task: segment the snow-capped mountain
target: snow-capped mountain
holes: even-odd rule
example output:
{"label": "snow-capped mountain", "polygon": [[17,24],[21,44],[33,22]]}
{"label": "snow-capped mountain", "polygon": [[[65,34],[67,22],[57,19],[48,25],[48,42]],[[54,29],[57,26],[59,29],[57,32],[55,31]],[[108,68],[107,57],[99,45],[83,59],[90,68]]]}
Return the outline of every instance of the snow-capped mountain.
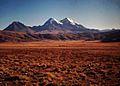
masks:
{"label": "snow-capped mountain", "polygon": [[60,32],[65,33],[71,32],[74,33],[74,32],[77,33],[81,32],[98,31],[94,29],[89,29],[78,23],[69,18],[65,18],[59,21],[54,18],[51,18],[49,19],[41,26],[42,25],[30,27],[26,26],[23,24],[19,22],[14,22],[11,24],[6,28],[4,30],[14,31],[19,32],[35,32],[33,31],[38,32],[47,33],[45,32],[50,33],[48,32],[52,33],[51,32],[53,33],[56,32],[60,33],[58,32],[62,33]]}
{"label": "snow-capped mountain", "polygon": [[51,18],[47,20],[44,24],[45,25],[43,25],[39,28],[41,32],[42,31],[47,30],[47,31],[60,30],[62,29],[62,23],[55,19],[55,18]]}
{"label": "snow-capped mountain", "polygon": [[42,31],[47,32],[51,31],[50,32],[59,31],[62,32],[60,31],[68,32],[72,32],[70,31],[75,32],[83,31],[81,32],[86,31],[90,31],[92,30],[88,29],[82,25],[76,22],[69,18],[64,18],[64,19],[59,21],[54,18],[52,18],[48,19],[42,26],[34,27],[38,29],[33,29],[36,30],[38,32],[42,32],[40,31],[44,32]]}
{"label": "snow-capped mountain", "polygon": [[60,21],[61,22],[64,24],[69,24],[76,25],[76,22],[69,18],[66,18]]}
{"label": "snow-capped mountain", "polygon": [[69,18],[66,18],[60,21],[63,23],[63,26],[66,30],[67,29],[74,31],[86,31],[90,29],[88,29],[82,25],[77,23],[78,22],[76,22]]}
{"label": "snow-capped mountain", "polygon": [[14,22],[11,24],[6,28],[2,31],[0,31],[0,42],[7,41],[37,41],[45,39],[58,40],[82,40],[80,39],[85,40],[99,40],[104,39],[101,41],[120,41],[119,36],[120,31],[118,30],[105,31],[103,32],[96,29],[91,29],[87,28],[84,26],[76,22],[69,18],[65,18],[59,21],[53,18],[48,19],[42,26],[40,26],[42,25],[30,27],[23,24],[19,22]]}
{"label": "snow-capped mountain", "polygon": [[29,32],[30,33],[34,32],[30,27],[26,26],[23,24],[19,22],[14,21],[13,23],[12,21],[12,25],[11,23],[6,29],[5,27],[4,31],[9,31],[22,32]]}
{"label": "snow-capped mountain", "polygon": [[47,20],[44,25],[51,25],[49,24],[56,25],[56,24],[59,25],[63,24],[54,18],[51,18]]}

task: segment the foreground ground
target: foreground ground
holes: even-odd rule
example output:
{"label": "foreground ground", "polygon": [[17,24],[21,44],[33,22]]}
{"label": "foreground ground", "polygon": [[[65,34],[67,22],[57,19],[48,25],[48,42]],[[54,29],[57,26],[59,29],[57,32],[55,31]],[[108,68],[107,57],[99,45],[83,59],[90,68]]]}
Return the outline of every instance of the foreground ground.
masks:
{"label": "foreground ground", "polygon": [[0,43],[0,86],[45,86],[43,85],[52,86],[63,85],[68,86],[72,86],[70,85],[77,86],[120,86],[120,44],[119,42],[115,43],[103,43],[97,42],[73,41],[40,41],[42,42],[37,42],[7,43]]}

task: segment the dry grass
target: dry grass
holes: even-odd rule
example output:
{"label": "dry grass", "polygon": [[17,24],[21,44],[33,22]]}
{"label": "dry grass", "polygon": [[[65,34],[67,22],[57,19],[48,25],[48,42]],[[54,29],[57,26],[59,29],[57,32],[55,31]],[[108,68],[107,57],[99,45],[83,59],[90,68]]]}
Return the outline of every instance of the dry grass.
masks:
{"label": "dry grass", "polygon": [[89,41],[91,42],[79,41],[51,41],[45,40],[47,41],[35,42],[31,42],[11,43],[1,43],[0,46],[0,86],[2,85],[13,86],[25,86],[23,85],[30,86],[39,86],[48,85],[46,86],[53,85],[64,85],[68,86],[75,85],[81,86],[79,85],[86,86],[92,85],[95,86],[119,86],[120,84],[120,43],[104,43]]}

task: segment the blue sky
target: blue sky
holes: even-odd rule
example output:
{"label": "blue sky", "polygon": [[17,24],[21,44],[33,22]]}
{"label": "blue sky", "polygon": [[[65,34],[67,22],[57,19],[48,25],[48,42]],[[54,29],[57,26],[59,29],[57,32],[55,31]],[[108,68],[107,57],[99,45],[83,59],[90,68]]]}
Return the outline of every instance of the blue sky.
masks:
{"label": "blue sky", "polygon": [[0,0],[0,28],[3,29],[8,26],[8,25],[14,21],[19,21],[25,24],[26,25],[34,26],[35,25],[41,25],[45,23],[45,21],[52,17],[57,19],[58,20],[68,17],[72,19],[89,28],[107,29],[116,28],[120,28],[120,0]]}

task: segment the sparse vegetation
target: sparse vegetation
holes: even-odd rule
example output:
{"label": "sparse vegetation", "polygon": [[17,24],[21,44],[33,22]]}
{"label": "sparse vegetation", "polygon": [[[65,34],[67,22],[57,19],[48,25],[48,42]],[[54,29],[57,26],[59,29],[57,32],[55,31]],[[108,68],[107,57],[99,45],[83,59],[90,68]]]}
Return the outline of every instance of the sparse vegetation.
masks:
{"label": "sparse vegetation", "polygon": [[90,86],[119,86],[120,84],[120,44],[119,42],[115,43],[103,43],[99,42],[73,41],[42,41],[40,42],[36,42],[6,43],[1,43],[0,46],[0,86],[5,86],[3,85],[12,86],[60,86],[58,85],[64,86],[62,85],[69,86]]}

